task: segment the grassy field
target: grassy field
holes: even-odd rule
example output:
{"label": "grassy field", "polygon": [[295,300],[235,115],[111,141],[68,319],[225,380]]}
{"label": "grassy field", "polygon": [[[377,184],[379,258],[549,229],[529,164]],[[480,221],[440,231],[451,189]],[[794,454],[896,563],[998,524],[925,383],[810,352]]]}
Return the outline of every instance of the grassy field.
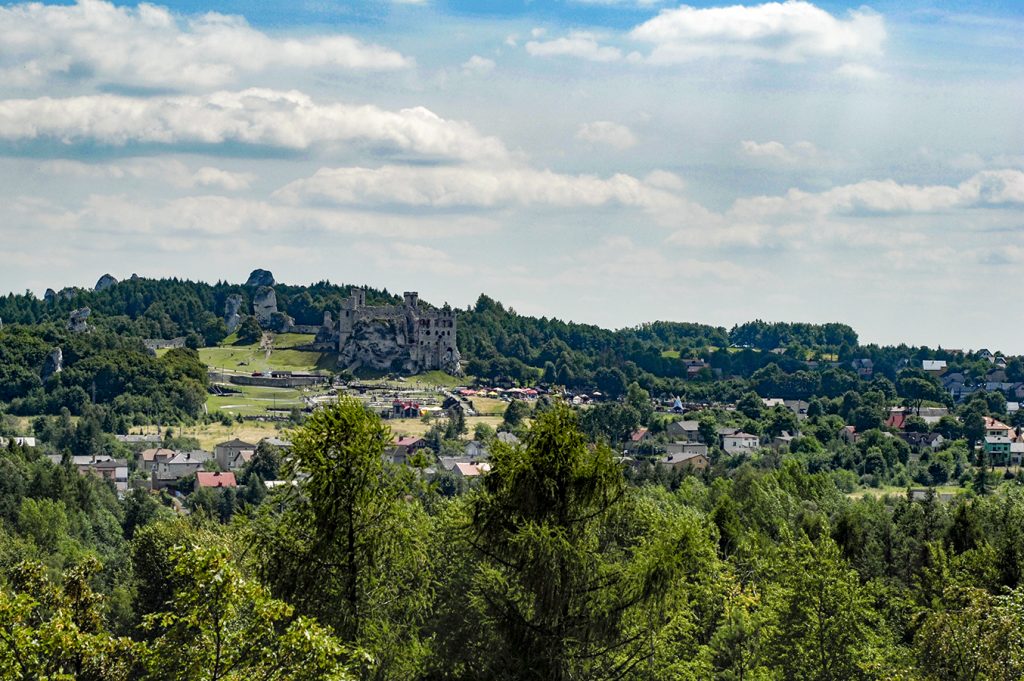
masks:
{"label": "grassy field", "polygon": [[249,372],[259,372],[275,370],[308,371],[334,368],[334,356],[330,353],[313,352],[293,349],[296,347],[311,342],[315,336],[299,334],[280,334],[274,337],[273,348],[269,354],[257,344],[245,345],[234,345],[229,343],[230,336],[220,346],[200,349],[199,354],[202,361],[210,368]]}
{"label": "grassy field", "polygon": [[503,416],[509,403],[499,399],[474,397],[472,400],[474,407],[481,416]]}
{"label": "grassy field", "polygon": [[207,402],[207,408],[209,412],[223,411],[231,414],[258,415],[265,413],[269,409],[290,409],[294,407],[303,408],[302,390],[287,388],[276,388],[233,385],[230,387],[241,392],[227,395],[209,395]]}
{"label": "grassy field", "polygon": [[259,422],[247,422],[240,424],[233,423],[227,426],[218,423],[199,425],[188,427],[174,428],[176,435],[194,437],[199,441],[201,448],[211,452],[216,444],[236,438],[255,444],[261,439],[268,437],[287,437],[286,432],[278,428],[276,424]]}
{"label": "grassy field", "polygon": [[[433,423],[425,423],[420,419],[390,419],[383,422],[389,426],[394,434],[399,437],[410,436],[423,436]],[[479,423],[485,423],[496,429],[502,422],[502,418],[497,416],[475,416],[477,417],[466,417],[466,424],[469,434],[467,437],[471,438],[475,426]]]}

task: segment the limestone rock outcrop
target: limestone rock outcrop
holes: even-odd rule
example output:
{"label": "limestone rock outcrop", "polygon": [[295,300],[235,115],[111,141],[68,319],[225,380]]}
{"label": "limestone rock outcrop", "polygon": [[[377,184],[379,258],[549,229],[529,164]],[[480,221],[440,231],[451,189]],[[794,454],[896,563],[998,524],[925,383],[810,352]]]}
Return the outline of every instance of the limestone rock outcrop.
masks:
{"label": "limestone rock outcrop", "polygon": [[63,371],[63,356],[61,347],[55,347],[47,356],[44,362],[42,372],[42,378],[44,381],[55,374]]}
{"label": "limestone rock outcrop", "polygon": [[106,273],[100,277],[95,286],[93,291],[99,292],[105,290],[118,283],[118,280],[108,273]]}
{"label": "limestone rock outcrop", "polygon": [[228,296],[225,302],[224,319],[228,333],[234,333],[241,323],[242,319],[241,312],[244,301],[243,297],[238,294],[233,294]]}
{"label": "limestone rock outcrop", "polygon": [[91,313],[90,308],[84,307],[75,310],[70,313],[69,319],[67,325],[67,329],[74,333],[82,333],[90,330],[87,320]]}
{"label": "limestone rock outcrop", "polygon": [[294,321],[286,314],[278,310],[276,294],[273,288],[266,286],[262,286],[256,290],[253,299],[253,313],[261,328],[281,333],[290,331],[294,325]]}
{"label": "limestone rock outcrop", "polygon": [[409,351],[410,341],[406,324],[398,320],[377,319],[361,321],[339,354],[339,365],[351,370],[361,367],[404,374],[415,374],[418,370],[417,363],[413,360]]}
{"label": "limestone rock outcrop", "polygon": [[273,313],[278,312],[276,294],[273,288],[264,285],[257,289],[253,298],[253,313],[260,325],[264,327],[270,323],[270,318]]}
{"label": "limestone rock outcrop", "polygon": [[56,300],[57,294],[52,288],[47,288],[44,294],[44,301],[48,304],[52,304]]}
{"label": "limestone rock outcrop", "polygon": [[270,271],[262,269],[255,269],[250,274],[245,284],[248,287],[272,287],[276,283],[272,273]]}

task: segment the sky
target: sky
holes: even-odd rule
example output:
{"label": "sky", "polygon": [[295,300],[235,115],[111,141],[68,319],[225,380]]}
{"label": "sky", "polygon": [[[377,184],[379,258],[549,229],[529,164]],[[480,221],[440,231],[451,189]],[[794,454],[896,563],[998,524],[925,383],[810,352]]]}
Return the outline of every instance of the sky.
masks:
{"label": "sky", "polygon": [[484,292],[520,312],[620,328],[658,319],[730,326],[749,320],[843,322],[855,327],[863,341],[1024,352],[1024,7],[1018,0],[716,3],[645,0],[397,0],[381,2],[192,0],[155,4],[85,0],[75,3],[0,3],[0,292],[93,285],[102,273],[242,282],[251,270],[264,267],[289,285],[327,280],[418,292],[424,300],[465,308]]}

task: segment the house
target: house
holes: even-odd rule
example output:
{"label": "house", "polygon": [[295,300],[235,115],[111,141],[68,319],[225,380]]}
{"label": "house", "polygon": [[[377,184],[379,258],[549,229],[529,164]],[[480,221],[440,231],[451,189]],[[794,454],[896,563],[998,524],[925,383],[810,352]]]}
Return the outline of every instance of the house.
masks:
{"label": "house", "polygon": [[1009,437],[987,435],[984,440],[984,452],[994,461],[999,461],[1010,456],[1011,448],[1011,441]]}
{"label": "house", "polygon": [[477,440],[469,441],[464,449],[464,455],[472,461],[480,460],[489,458],[489,452],[485,444]]}
{"label": "house", "polygon": [[1010,461],[1011,465],[1021,466],[1024,461],[1024,440],[1010,443]]}
{"label": "house", "polygon": [[459,477],[471,478],[478,477],[486,473],[490,470],[490,464],[486,462],[474,463],[468,463],[460,462],[455,464],[452,472]]}
{"label": "house", "polygon": [[1010,438],[1011,427],[993,418],[986,416],[984,419],[986,436],[1001,437]]}
{"label": "house", "polygon": [[666,466],[676,470],[687,469],[687,468],[700,471],[706,470],[710,465],[710,463],[704,454],[696,453],[682,453],[678,454],[668,454],[658,459],[658,465]]}
{"label": "house", "polygon": [[158,464],[171,458],[175,455],[175,451],[167,448],[150,448],[142,451],[137,458],[137,466],[140,471],[147,473],[151,473],[157,469]]}
{"label": "house", "polygon": [[785,402],[782,398],[762,398],[762,402],[765,407],[769,409],[773,408],[777,406],[784,406]]}
{"label": "house", "polygon": [[291,449],[292,445],[290,441],[272,437],[266,437],[260,440],[260,444],[265,444],[282,449]]}
{"label": "house", "polygon": [[151,434],[129,434],[125,435],[119,434],[115,435],[115,439],[120,442],[128,445],[151,444],[158,444],[162,442],[162,436],[156,433]]}
{"label": "house", "polygon": [[873,361],[868,358],[863,358],[861,359],[856,359],[851,362],[852,367],[857,373],[858,377],[864,380],[870,380],[873,376]]}
{"label": "house", "polygon": [[674,442],[664,445],[664,449],[667,454],[699,454],[706,457],[708,453],[708,449],[707,445],[703,443],[681,442]]}
{"label": "house", "polygon": [[929,433],[901,432],[898,436],[913,448],[918,449],[929,448],[933,450],[939,449],[945,441],[943,437],[937,433]]}
{"label": "house", "polygon": [[994,362],[995,358],[994,354],[987,349],[984,348],[979,350],[976,354],[980,359],[984,359],[990,362],[990,363]]}
{"label": "house", "polygon": [[385,454],[385,458],[392,463],[403,465],[408,463],[409,460],[416,451],[427,447],[427,441],[420,437],[406,437],[396,438],[392,446]]}
{"label": "house", "polygon": [[898,408],[891,411],[885,422],[885,426],[902,431],[904,428],[907,417],[911,415],[910,412],[901,408]]}
{"label": "house", "polygon": [[206,471],[201,471],[196,474],[197,487],[202,488],[233,488],[238,487],[234,472],[224,472],[218,471],[214,472]]}
{"label": "house", "polygon": [[641,427],[631,433],[624,447],[625,451],[631,451],[637,448],[642,444],[652,439],[649,429],[645,427]]}
{"label": "house", "polygon": [[392,404],[391,418],[418,418],[421,414],[420,404],[418,402],[406,401],[395,399]]}
{"label": "house", "polygon": [[790,434],[789,432],[783,431],[780,435],[773,438],[771,445],[774,449],[778,450],[784,447],[788,448],[790,446],[797,435]]}
{"label": "house", "polygon": [[950,413],[948,409],[944,407],[922,407],[913,412],[931,426],[939,422],[943,416],[946,416]]}
{"label": "house", "polygon": [[838,434],[838,438],[841,439],[848,444],[854,444],[858,440],[859,436],[854,425],[847,425],[840,430]]}
{"label": "house", "polygon": [[221,467],[230,471],[236,471],[242,469],[247,463],[251,461],[255,454],[255,450],[242,450],[237,452],[234,456],[228,458],[226,467],[218,462]]}
{"label": "house", "polygon": [[250,452],[249,458],[258,446],[255,444],[249,443],[236,438],[216,445],[214,449],[214,454],[217,462],[223,470],[229,470],[232,462],[236,461],[239,454],[244,451]]}
{"label": "house", "polygon": [[199,450],[178,452],[170,459],[160,462],[153,474],[153,488],[158,489],[174,484],[179,480],[195,473],[202,469],[206,462],[215,460],[215,454]]}
{"label": "house", "polygon": [[937,375],[944,373],[947,368],[947,362],[944,360],[922,360],[922,369],[926,372]]}
{"label": "house", "polygon": [[[70,456],[70,462],[80,474],[91,474],[112,482],[119,493],[127,492],[128,476],[128,467],[127,460],[114,458],[107,454]],[[60,454],[52,454],[47,457],[57,465],[61,465],[64,456]]]}
{"label": "house", "polygon": [[733,454],[740,454],[752,452],[759,447],[760,442],[757,436],[743,432],[736,432],[729,434],[722,434],[721,439],[722,448],[726,453]]}
{"label": "house", "polygon": [[512,433],[504,431],[496,433],[496,439],[501,442],[513,446],[519,444],[520,442],[519,438]]}
{"label": "house", "polygon": [[784,400],[784,405],[792,411],[799,419],[803,419],[807,418],[807,412],[809,408],[809,402],[802,400]]}
{"label": "house", "polygon": [[[127,460],[123,459],[109,459],[105,461],[98,461],[87,467],[86,470],[105,480],[113,482],[116,490],[121,494],[127,491],[128,485],[128,467]],[[83,472],[81,468],[79,472]]]}
{"label": "house", "polygon": [[1011,415],[1014,414],[1020,410],[1020,402],[1012,401],[1014,402],[1008,401],[1006,407],[1007,413]]}
{"label": "house", "polygon": [[699,422],[691,420],[683,420],[668,424],[666,428],[666,434],[674,441],[698,442],[702,441],[699,428]]}
{"label": "house", "polygon": [[453,471],[459,463],[465,463],[469,464],[474,463],[474,460],[466,456],[453,457],[445,456],[438,457],[438,463],[441,469],[447,471]]}

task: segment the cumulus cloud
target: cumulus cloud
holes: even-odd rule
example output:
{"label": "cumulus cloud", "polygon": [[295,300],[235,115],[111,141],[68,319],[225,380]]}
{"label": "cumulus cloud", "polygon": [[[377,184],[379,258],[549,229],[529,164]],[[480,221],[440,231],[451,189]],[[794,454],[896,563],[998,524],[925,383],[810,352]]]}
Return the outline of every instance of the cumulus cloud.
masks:
{"label": "cumulus cloud", "polygon": [[237,81],[240,76],[274,68],[376,70],[400,69],[412,65],[412,61],[392,49],[366,43],[346,35],[323,35],[298,38],[276,38],[250,27],[243,17],[210,13],[189,17],[178,17],[165,8],[144,3],[134,7],[121,7],[99,0],[80,0],[74,5],[19,4],[0,8],[0,35],[5,36],[0,54],[0,76],[9,84],[34,84],[56,76],[93,79],[102,83],[134,87],[187,89],[220,87]]}
{"label": "cumulus cloud", "polygon": [[347,206],[386,206],[391,205],[440,208],[491,208],[509,206],[602,207],[607,206],[633,207],[664,214],[687,210],[687,203],[678,195],[623,173],[606,178],[589,175],[570,175],[524,167],[507,167],[499,168],[385,166],[378,168],[349,167],[321,169],[311,177],[294,181],[277,192],[276,197],[293,204],[323,204]]}
{"label": "cumulus cloud", "polygon": [[478,55],[474,55],[461,65],[464,72],[472,74],[480,75],[488,73],[494,69],[496,65],[493,60]]}
{"label": "cumulus cloud", "polygon": [[835,58],[854,59],[880,55],[886,35],[884,20],[880,15],[865,9],[850,11],[845,19],[838,18],[810,3],[799,0],[788,0],[751,6],[739,5],[701,9],[688,6],[664,10],[655,17],[634,28],[629,35],[634,39],[652,45],[648,61],[659,64],[679,63],[701,58],[729,57],[790,63],[819,58]]}
{"label": "cumulus cloud", "polygon": [[934,213],[959,209],[1024,203],[1024,171],[1007,169],[980,172],[957,185],[920,185],[902,184],[892,180],[871,180],[833,188],[823,192],[813,193],[791,188],[784,196],[764,196],[739,199],[730,211],[732,215],[747,219],[772,218],[779,216],[824,216],[832,214],[873,214]]}
{"label": "cumulus cloud", "polygon": [[818,150],[812,143],[805,141],[799,141],[788,146],[775,140],[762,143],[750,140],[741,141],[741,150],[743,154],[751,158],[762,159],[780,162],[786,164],[794,164],[816,160],[820,155]]}
{"label": "cumulus cloud", "polygon": [[613,62],[622,58],[622,51],[616,47],[599,45],[598,36],[593,33],[582,31],[572,31],[566,36],[547,41],[541,41],[533,40],[526,43],[526,50],[531,56],[545,57],[564,56],[573,57],[595,62]]}
{"label": "cumulus cloud", "polygon": [[380,269],[386,271],[393,271],[400,269],[404,272],[423,272],[438,276],[456,276],[461,277],[473,274],[474,268],[468,264],[456,261],[445,252],[437,248],[420,244],[390,241],[386,243],[376,242],[360,242],[353,245],[352,249],[361,256],[370,260]]}
{"label": "cumulus cloud", "polygon": [[83,143],[118,146],[134,143],[164,145],[187,144],[214,145],[232,143],[303,151],[324,144],[358,144],[433,157],[469,160],[505,158],[508,152],[497,138],[483,136],[467,123],[443,119],[422,106],[390,112],[371,105],[319,104],[301,92],[252,89],[239,92],[218,92],[205,95],[139,98],[114,95],[91,95],[58,99],[50,98],[0,100],[0,140],[11,142],[56,140],[69,145]]}
{"label": "cumulus cloud", "polygon": [[608,121],[595,121],[582,124],[576,132],[576,139],[587,142],[606,145],[619,150],[624,150],[636,144],[636,137],[627,126]]}

